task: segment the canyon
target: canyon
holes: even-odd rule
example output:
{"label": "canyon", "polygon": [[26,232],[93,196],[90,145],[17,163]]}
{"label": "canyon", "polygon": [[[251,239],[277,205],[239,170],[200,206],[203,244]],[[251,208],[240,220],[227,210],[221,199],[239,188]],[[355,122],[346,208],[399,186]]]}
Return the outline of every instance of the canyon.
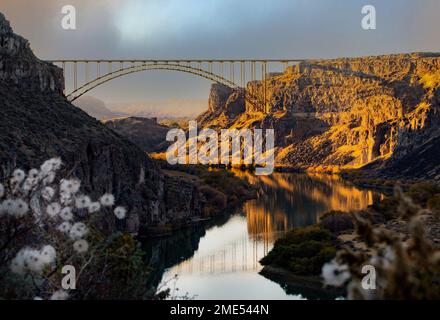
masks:
{"label": "canyon", "polygon": [[129,212],[125,226],[126,232],[137,233],[153,223],[166,223],[200,215],[202,207],[197,187],[188,181],[166,175],[149,156],[136,145],[70,103],[63,94],[64,86],[63,72],[58,67],[40,60],[34,55],[27,40],[15,34],[4,16],[0,14],[0,177],[5,178],[11,175],[13,170],[18,167],[28,170],[38,166],[45,160],[52,157],[61,157],[64,164],[62,175],[78,177],[82,182],[83,191],[95,196],[108,192],[114,194],[117,203],[127,207]]}
{"label": "canyon", "polygon": [[256,81],[247,83],[247,92],[262,102],[265,89],[266,103],[253,103],[244,98],[243,93],[218,84],[213,85],[209,100],[209,109],[197,119],[203,128],[275,128],[276,166],[282,168],[337,172],[342,169],[369,169],[370,175],[376,176],[422,180],[426,179],[440,182],[440,163],[437,156],[439,152],[440,62],[440,55],[428,53],[415,53],[355,58],[345,58],[330,60],[309,60],[287,68],[284,73],[269,74],[266,83]]}

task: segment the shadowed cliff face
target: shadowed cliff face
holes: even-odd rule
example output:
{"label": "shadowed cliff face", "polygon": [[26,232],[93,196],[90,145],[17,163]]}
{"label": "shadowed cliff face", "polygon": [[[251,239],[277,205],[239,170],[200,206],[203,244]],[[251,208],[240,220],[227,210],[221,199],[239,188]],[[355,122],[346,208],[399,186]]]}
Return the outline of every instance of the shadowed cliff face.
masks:
{"label": "shadowed cliff face", "polygon": [[104,121],[105,125],[128,139],[140,147],[144,152],[161,152],[165,151],[171,143],[166,141],[166,137],[168,132],[171,128],[157,123],[157,119],[153,119],[137,117],[126,117],[124,118],[118,118],[106,121]]}
{"label": "shadowed cliff face", "polygon": [[[4,16],[0,14],[0,175],[1,179],[11,174],[13,169],[18,166],[28,170],[39,165],[50,157],[60,156],[65,164],[64,175],[80,177],[85,192],[90,193],[96,197],[105,192],[110,192],[115,195],[117,203],[125,206],[131,211],[125,226],[128,231],[137,232],[140,226],[154,222],[164,222],[179,218],[200,214],[197,189],[193,185],[165,176],[148,156],[135,145],[68,102],[62,94],[63,88],[62,70],[35,58],[26,40],[14,34]],[[179,193],[187,205],[184,209],[180,204],[167,201],[171,194]]]}
{"label": "shadowed cliff face", "polygon": [[[315,61],[308,61],[289,68],[283,74],[270,76],[266,82],[267,105],[270,114],[263,114],[264,106],[246,102],[246,111],[237,115],[219,111],[226,106],[232,94],[221,100],[199,119],[203,126],[213,126],[274,128],[276,133],[277,157],[276,162],[278,166],[306,168],[358,167],[380,159],[387,172],[405,158],[408,169],[404,174],[396,169],[394,175],[410,176],[440,180],[440,161],[432,156],[425,159],[426,169],[418,166],[417,173],[411,169],[411,162],[417,161],[417,154],[428,148],[433,148],[437,143],[434,138],[440,135],[439,121],[440,93],[440,56],[433,54],[403,54],[399,55]],[[249,82],[246,90],[263,101],[263,82]],[[218,86],[212,88],[211,96],[220,96]],[[215,115],[223,115],[217,121]]]}

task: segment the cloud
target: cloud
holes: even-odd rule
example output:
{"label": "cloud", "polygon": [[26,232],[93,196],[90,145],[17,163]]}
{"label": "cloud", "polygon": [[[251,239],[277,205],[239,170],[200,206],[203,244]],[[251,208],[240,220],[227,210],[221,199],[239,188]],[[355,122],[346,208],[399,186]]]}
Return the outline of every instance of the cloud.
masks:
{"label": "cloud", "polygon": [[[15,30],[30,40],[31,44],[37,55],[44,59],[76,58],[105,59],[136,58],[140,59],[155,58],[169,59],[184,58],[326,58],[426,50],[440,51],[438,32],[440,25],[438,0],[330,0],[109,0],[0,0],[0,9],[10,20]],[[158,100],[168,98],[199,98],[208,96],[209,82],[180,73],[150,72],[122,78],[111,82],[90,93],[109,101]],[[362,6],[367,3],[375,5],[378,13],[378,30],[370,32],[363,31],[360,25]],[[66,32],[60,28],[61,7],[66,4],[76,5],[78,30],[74,32]]]}

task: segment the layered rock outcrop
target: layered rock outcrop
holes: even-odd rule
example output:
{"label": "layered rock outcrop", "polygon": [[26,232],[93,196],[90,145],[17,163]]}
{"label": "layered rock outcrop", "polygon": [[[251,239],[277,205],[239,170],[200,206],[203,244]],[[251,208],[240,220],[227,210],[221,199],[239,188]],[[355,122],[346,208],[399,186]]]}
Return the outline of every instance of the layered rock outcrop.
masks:
{"label": "layered rock outcrop", "polygon": [[62,70],[51,64],[42,61],[36,58],[33,53],[27,40],[13,33],[12,29],[2,13],[0,13],[0,79],[23,89],[41,92],[53,92],[62,93],[64,89],[64,82]]}
{"label": "layered rock outcrop", "polygon": [[[65,164],[63,174],[67,176],[75,176],[81,179],[84,191],[96,197],[105,192],[113,193],[118,204],[125,205],[129,210],[130,214],[127,220],[127,231],[136,232],[140,227],[156,222],[168,222],[181,217],[198,216],[200,212],[197,188],[184,181],[168,178],[140,148],[68,102],[62,94],[63,88],[62,70],[35,58],[26,40],[14,34],[4,16],[0,14],[0,177],[7,177],[16,166],[29,170],[40,165],[45,160],[51,157],[60,156]],[[169,200],[170,194],[180,194],[179,202],[191,204],[183,208],[181,203]]]}
{"label": "layered rock outcrop", "polygon": [[[247,83],[247,93],[261,101],[267,96],[266,104],[246,101],[246,111],[238,116],[229,116],[216,123],[215,119],[205,114],[202,119],[202,126],[213,126],[226,124],[230,127],[258,127],[275,129],[277,150],[277,166],[304,168],[322,168],[359,167],[374,161],[381,161],[382,173],[393,172],[392,168],[402,164],[404,157],[407,165],[412,161],[417,161],[417,155],[423,150],[434,148],[436,139],[439,135],[440,81],[440,55],[436,54],[420,53],[358,58],[349,58],[330,60],[307,61],[288,68],[282,75],[269,75],[265,83],[259,81]],[[400,170],[394,170],[396,176],[402,175],[440,180],[440,161],[433,157],[428,157],[425,162],[430,162],[429,170],[420,168],[416,172],[409,168],[404,173]],[[219,110],[231,96],[231,94],[211,108],[211,114],[222,114]],[[264,115],[263,110],[270,111]]]}
{"label": "layered rock outcrop", "polygon": [[208,110],[197,118],[197,121],[201,123],[205,126],[218,127],[229,127],[234,119],[245,112],[245,98],[242,92],[240,92],[221,84],[213,84],[211,88],[208,104]]}

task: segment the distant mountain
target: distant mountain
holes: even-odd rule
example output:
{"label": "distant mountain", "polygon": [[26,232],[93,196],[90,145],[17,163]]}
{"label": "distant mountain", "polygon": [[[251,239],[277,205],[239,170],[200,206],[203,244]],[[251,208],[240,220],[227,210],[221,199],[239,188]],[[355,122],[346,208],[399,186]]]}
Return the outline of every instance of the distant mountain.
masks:
{"label": "distant mountain", "polygon": [[181,118],[183,117],[194,118],[206,110],[208,106],[208,102],[206,100],[188,99],[169,99],[171,100],[153,101],[147,101],[124,103],[109,103],[106,107],[115,113],[123,113],[131,116],[151,118],[166,119]]}
{"label": "distant mountain", "polygon": [[122,116],[125,114],[117,113],[113,112],[107,108],[105,102],[101,100],[91,96],[83,96],[76,100],[73,104],[81,109],[91,116],[99,120],[107,120],[118,117]]}
{"label": "distant mountain", "polygon": [[106,121],[104,121],[105,125],[125,137],[140,147],[143,151],[150,152],[158,152],[165,151],[170,144],[169,142],[166,142],[166,135],[171,128],[157,123],[157,119],[153,119],[138,117],[127,117],[125,118],[118,118]]}

